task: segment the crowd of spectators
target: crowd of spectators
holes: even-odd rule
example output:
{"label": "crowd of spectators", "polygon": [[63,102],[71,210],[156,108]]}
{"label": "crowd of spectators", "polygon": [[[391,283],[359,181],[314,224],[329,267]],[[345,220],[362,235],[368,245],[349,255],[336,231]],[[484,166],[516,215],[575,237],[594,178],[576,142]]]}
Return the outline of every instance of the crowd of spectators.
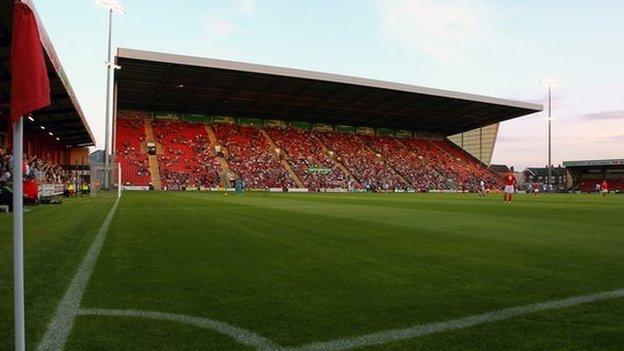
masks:
{"label": "crowd of spectators", "polygon": [[297,128],[288,128],[277,127],[273,128],[267,128],[267,132],[286,158],[289,164],[293,170],[301,180],[306,188],[312,191],[323,189],[348,188],[349,176],[344,173],[340,168],[336,166],[324,151],[322,147],[316,139],[310,137],[309,133]]}
{"label": "crowd of spectators", "polygon": [[417,147],[421,141],[414,139],[410,149],[400,138],[389,137],[367,136],[360,137],[374,150],[383,156],[390,167],[394,168],[399,173],[408,181],[413,189],[417,191],[424,191],[432,189],[444,189],[446,186],[446,177],[438,171],[433,162],[432,156],[420,151]]}
{"label": "crowd of spectators", "polygon": [[388,166],[384,161],[381,154],[373,152],[363,141],[358,135],[345,133],[321,132],[314,132],[314,135],[335,154],[334,156],[337,161],[342,163],[357,180],[357,186],[367,189],[387,190],[400,189],[409,189],[411,186],[407,183]]}
{"label": "crowd of spectators", "polygon": [[451,173],[458,188],[470,191],[478,191],[481,179],[484,182],[487,189],[498,189],[502,188],[502,183],[499,176],[490,170],[482,163],[469,154],[463,151],[454,145],[448,142],[440,140],[435,140],[430,142],[442,150],[443,161],[447,166]]}
{"label": "crowd of spectators", "polygon": [[[36,155],[24,154],[22,165],[23,181],[23,190],[24,200],[26,204],[37,204],[40,202],[39,193],[39,186],[44,184],[49,185],[63,185],[65,190],[68,188],[75,188],[78,183],[83,184],[82,180],[75,178],[70,172],[63,169],[60,165]],[[12,189],[14,169],[13,168],[13,158],[11,150],[6,148],[0,147],[0,205],[6,206],[10,210],[12,210]]]}
{"label": "crowd of spectators", "polygon": [[[223,157],[233,174],[244,181],[247,188],[256,189],[296,187],[295,182],[282,162],[286,162],[307,189],[312,191],[337,188],[353,188],[389,191],[397,189],[420,191],[452,189],[478,191],[482,180],[488,189],[500,189],[500,178],[488,169],[478,160],[444,140],[430,140],[330,132],[312,132],[290,127],[271,127],[264,129],[275,145],[263,135],[258,127],[216,123],[213,127],[217,141],[216,147],[212,151],[207,131],[202,125],[180,121],[156,120],[152,122],[155,140],[162,148],[158,153],[158,164],[163,189],[177,189],[200,186],[217,187],[221,182],[221,167],[216,157]],[[126,170],[134,174],[133,184],[140,185],[149,183],[150,169],[146,153],[141,150],[141,143],[145,142],[145,125],[142,119],[120,119],[118,131],[118,152]]]}
{"label": "crowd of spectators", "polygon": [[162,151],[158,158],[159,169],[162,185],[168,189],[176,189],[200,187],[217,187],[220,183],[220,165],[213,152],[210,148],[207,132],[203,126],[186,122],[157,120],[152,123],[155,140],[162,146]]}
{"label": "crowd of spectators", "polygon": [[258,128],[247,126],[242,126],[230,124],[218,124],[213,127],[220,146],[227,148],[227,154],[226,159],[230,167],[245,183],[245,187],[251,189],[281,188],[296,187],[295,183],[288,172],[274,154],[275,150],[271,150],[271,145]]}
{"label": "crowd of spectators", "polygon": [[119,118],[117,124],[117,136],[116,140],[117,160],[121,165],[123,174],[123,181],[125,185],[130,185],[147,186],[150,182],[151,178],[147,153],[142,152],[141,144],[146,141],[145,127],[145,123],[143,119],[133,119]]}
{"label": "crowd of spectators", "polygon": [[[61,166],[53,162],[35,155],[24,154],[23,171],[24,179],[32,180],[40,184],[63,184],[71,179],[71,175],[69,172],[64,170]],[[0,147],[0,182],[11,182],[12,174],[12,154],[10,150]]]}

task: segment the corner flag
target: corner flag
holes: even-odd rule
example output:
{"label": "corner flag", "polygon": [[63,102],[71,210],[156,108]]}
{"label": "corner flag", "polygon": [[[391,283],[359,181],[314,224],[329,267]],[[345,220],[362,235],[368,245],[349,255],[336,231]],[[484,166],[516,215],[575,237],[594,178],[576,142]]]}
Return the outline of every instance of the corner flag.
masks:
{"label": "corner flag", "polygon": [[50,92],[50,87],[44,55],[37,24],[36,18],[31,8],[24,2],[16,0],[14,5],[13,14],[12,42],[11,53],[11,76],[10,117],[11,123],[35,110],[51,105]]}
{"label": "corner flag", "polygon": [[14,277],[14,311],[15,351],[25,351],[24,275],[23,242],[23,117],[27,114],[51,104],[50,93],[50,87],[45,59],[36,18],[30,1],[14,0],[12,24],[11,59],[10,66],[11,74],[10,119],[9,123],[12,124],[13,152],[13,170],[12,174],[13,188],[13,236],[14,250],[13,255]]}

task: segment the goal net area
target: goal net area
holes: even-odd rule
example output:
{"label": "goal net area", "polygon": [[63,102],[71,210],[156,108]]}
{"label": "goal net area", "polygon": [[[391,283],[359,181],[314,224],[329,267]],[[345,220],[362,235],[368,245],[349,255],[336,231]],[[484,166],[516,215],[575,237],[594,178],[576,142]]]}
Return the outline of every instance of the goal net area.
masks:
{"label": "goal net area", "polygon": [[104,193],[119,196],[121,196],[122,189],[121,178],[121,165],[118,163],[111,163],[107,166],[102,163],[90,164],[90,173],[91,181],[90,185],[91,189],[91,195],[96,196],[104,194]]}

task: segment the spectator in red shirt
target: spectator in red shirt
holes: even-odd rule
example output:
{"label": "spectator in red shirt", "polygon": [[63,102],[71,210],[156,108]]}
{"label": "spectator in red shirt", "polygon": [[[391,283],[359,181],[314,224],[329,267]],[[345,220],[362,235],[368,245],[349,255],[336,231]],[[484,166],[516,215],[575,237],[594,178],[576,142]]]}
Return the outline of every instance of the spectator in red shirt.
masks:
{"label": "spectator in red shirt", "polygon": [[603,196],[605,196],[607,195],[609,191],[608,184],[606,180],[607,179],[603,179],[603,180],[600,186]]}
{"label": "spectator in red shirt", "polygon": [[23,186],[23,190],[24,198],[26,204],[36,204],[38,201],[38,187],[37,182],[33,179],[34,178],[29,176],[28,178],[24,180]]}

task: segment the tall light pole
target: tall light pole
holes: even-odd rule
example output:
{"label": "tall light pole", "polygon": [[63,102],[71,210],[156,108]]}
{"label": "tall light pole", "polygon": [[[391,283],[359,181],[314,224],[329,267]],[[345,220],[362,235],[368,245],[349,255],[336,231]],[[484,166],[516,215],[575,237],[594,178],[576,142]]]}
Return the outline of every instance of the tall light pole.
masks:
{"label": "tall light pole", "polygon": [[111,76],[112,70],[118,68],[113,62],[112,55],[112,17],[114,12],[121,14],[125,12],[125,7],[116,0],[96,0],[96,3],[105,7],[108,11],[108,46],[106,66],[107,68],[106,91],[105,123],[105,138],[104,167],[105,171],[104,184],[104,188],[109,189],[109,177],[110,155],[110,122],[111,118],[110,114],[111,106]]}
{"label": "tall light pole", "polygon": [[547,119],[548,123],[548,162],[547,177],[548,190],[550,190],[550,186],[552,183],[552,123],[553,119],[552,114],[552,88],[561,86],[562,82],[556,78],[547,78],[542,81],[542,85],[547,88],[548,96],[548,115]]}

